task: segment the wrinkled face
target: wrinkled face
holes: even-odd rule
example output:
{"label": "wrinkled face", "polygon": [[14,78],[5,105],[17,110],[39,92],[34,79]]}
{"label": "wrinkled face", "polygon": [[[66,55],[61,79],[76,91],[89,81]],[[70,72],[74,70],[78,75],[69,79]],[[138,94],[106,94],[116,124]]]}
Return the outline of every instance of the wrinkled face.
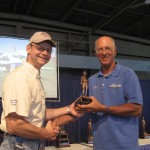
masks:
{"label": "wrinkled face", "polygon": [[47,42],[46,41],[36,44],[37,43],[32,43],[29,45],[27,45],[26,49],[28,54],[27,61],[31,64],[37,69],[39,70],[42,66],[49,62],[50,58],[51,58],[51,54],[52,48],[50,44]]}
{"label": "wrinkled face", "polygon": [[102,66],[106,66],[108,67],[112,65],[115,60],[116,53],[116,49],[115,44],[113,39],[109,37],[104,37],[106,36],[102,37],[98,39],[97,40],[95,44],[95,52],[97,57],[101,63]]}

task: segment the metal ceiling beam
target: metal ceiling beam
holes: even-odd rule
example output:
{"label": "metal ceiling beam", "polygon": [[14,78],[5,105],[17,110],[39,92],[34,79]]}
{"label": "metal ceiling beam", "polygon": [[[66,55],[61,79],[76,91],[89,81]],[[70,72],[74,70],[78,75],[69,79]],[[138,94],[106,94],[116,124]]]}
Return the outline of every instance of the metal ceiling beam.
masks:
{"label": "metal ceiling beam", "polygon": [[106,31],[102,30],[95,30],[95,32],[94,33],[98,35],[105,35],[112,36],[112,37],[120,39],[125,40],[136,42],[144,44],[146,44],[150,45],[150,40],[145,39],[132,36],[130,36],[122,34],[111,32]]}
{"label": "metal ceiling beam", "polygon": [[30,2],[28,6],[27,10],[25,14],[28,15],[29,15],[36,1],[37,0],[30,0]]}
{"label": "metal ceiling beam", "polygon": [[[102,30],[95,30],[95,32],[93,33],[91,33],[92,30],[92,28],[90,28],[82,26],[75,25],[54,21],[43,19],[32,17],[20,15],[4,13],[0,13],[0,24],[5,24],[6,20],[8,20],[8,25],[9,25],[13,24],[11,22],[18,22],[25,24],[26,23],[30,24],[30,26],[34,27],[34,25],[37,26],[41,26],[40,28],[44,27],[44,25],[47,29],[51,29],[49,28],[52,27],[58,28],[58,30],[64,29],[63,30],[64,33],[66,29],[67,30],[74,31],[78,32],[89,33],[100,36],[101,35],[107,35],[120,39],[124,40],[128,40],[145,44],[149,44],[150,46],[150,40],[148,40],[131,36],[129,36],[121,34],[110,32]],[[5,22],[3,21],[4,19],[5,21]],[[66,32],[67,34],[67,31]]]}
{"label": "metal ceiling beam", "polygon": [[[100,29],[106,25],[110,22],[121,14],[129,8],[137,1],[139,0],[133,0],[135,1],[130,2],[132,1],[129,1],[128,5],[119,11],[117,12],[111,17],[104,22],[102,24],[101,21],[97,22],[93,27],[93,31],[97,29]],[[124,1],[120,4],[122,5],[124,2]]]}
{"label": "metal ceiling beam", "polygon": [[12,12],[13,13],[15,13],[19,4],[20,0],[16,0],[13,7]]}
{"label": "metal ceiling beam", "polygon": [[16,14],[0,13],[0,25],[2,20],[2,19],[12,21],[17,21],[21,22],[21,21],[25,23],[26,22],[28,23],[40,25],[52,27],[56,27],[60,29],[65,29],[74,31],[83,32],[91,32],[91,28],[86,27],[77,25],[69,24],[61,22],[50,20],[44,19],[33,17],[21,15]]}
{"label": "metal ceiling beam", "polygon": [[[93,0],[87,0],[90,1],[92,3],[96,3],[94,4],[105,6],[110,8],[115,9],[121,10],[122,8],[123,7],[114,5],[110,4],[106,3],[108,2],[104,2]],[[150,15],[144,13],[140,13],[140,12],[133,9],[131,10],[132,9],[128,9],[127,12],[133,13],[137,15],[140,15],[146,17],[150,17]],[[132,6],[131,5],[131,7],[132,7]]]}
{"label": "metal ceiling beam", "polygon": [[87,13],[100,16],[108,18],[111,16],[103,14],[102,14],[94,12],[92,12],[87,10],[75,8],[73,9],[75,10]]}
{"label": "metal ceiling beam", "polygon": [[74,8],[75,8],[83,1],[81,0],[78,0],[74,1],[74,2],[71,7],[70,6],[67,12],[66,10],[66,12],[63,16],[60,21],[62,22],[66,22],[65,21],[69,16],[72,12]]}
{"label": "metal ceiling beam", "polygon": [[132,9],[139,7],[146,4],[144,3],[146,2],[140,2],[142,3],[138,3],[136,4],[131,6]]}
{"label": "metal ceiling beam", "polygon": [[[120,33],[124,33],[128,31],[137,25],[140,24],[147,19],[147,17],[143,17],[145,18],[140,19],[136,22],[132,23],[134,24],[129,25],[121,31],[120,32]],[[142,28],[140,29],[142,30]],[[143,31],[141,31],[141,32],[142,32]]]}

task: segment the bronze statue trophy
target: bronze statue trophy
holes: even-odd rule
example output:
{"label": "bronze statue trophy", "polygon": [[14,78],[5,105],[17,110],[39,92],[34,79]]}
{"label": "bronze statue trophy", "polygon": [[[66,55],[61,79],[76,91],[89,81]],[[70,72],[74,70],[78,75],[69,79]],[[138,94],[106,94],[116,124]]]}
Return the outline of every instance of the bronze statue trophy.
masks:
{"label": "bronze statue trophy", "polygon": [[88,136],[87,143],[89,144],[93,144],[93,140],[92,131],[92,126],[91,119],[89,119],[88,126]]}
{"label": "bronze statue trophy", "polygon": [[84,105],[88,104],[92,102],[92,99],[87,96],[88,87],[88,83],[86,71],[83,71],[83,73],[81,77],[81,81],[82,93],[81,95],[75,103],[75,105],[80,104],[80,105]]}
{"label": "bronze statue trophy", "polygon": [[139,136],[141,138],[145,139],[146,138],[150,138],[150,134],[146,132],[146,120],[145,122],[144,116],[142,116],[141,121],[141,132]]}
{"label": "bronze statue trophy", "polygon": [[59,133],[57,137],[56,138],[56,147],[70,147],[68,135],[64,129],[64,125],[63,127],[62,125]]}

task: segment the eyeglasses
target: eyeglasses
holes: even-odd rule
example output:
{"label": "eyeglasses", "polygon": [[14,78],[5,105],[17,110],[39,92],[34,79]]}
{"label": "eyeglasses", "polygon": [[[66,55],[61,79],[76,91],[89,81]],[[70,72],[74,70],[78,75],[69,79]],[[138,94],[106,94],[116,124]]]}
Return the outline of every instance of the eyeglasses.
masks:
{"label": "eyeglasses", "polygon": [[95,50],[96,54],[103,53],[101,52],[105,50],[107,52],[113,51],[113,49],[109,47],[103,47],[105,48],[100,48]]}
{"label": "eyeglasses", "polygon": [[47,52],[51,53],[52,49],[50,48],[51,49],[47,49],[38,45],[35,45],[31,44],[29,45],[35,47],[38,51],[43,52],[46,50]]}

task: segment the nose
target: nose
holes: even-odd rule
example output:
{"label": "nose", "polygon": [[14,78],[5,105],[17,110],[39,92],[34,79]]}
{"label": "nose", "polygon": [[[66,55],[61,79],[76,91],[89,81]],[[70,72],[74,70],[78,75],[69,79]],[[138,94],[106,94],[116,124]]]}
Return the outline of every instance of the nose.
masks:
{"label": "nose", "polygon": [[101,54],[106,54],[107,52],[107,51],[104,47],[101,51]]}
{"label": "nose", "polygon": [[50,54],[49,50],[43,49],[42,53],[46,55],[49,54],[50,56],[51,52]]}

